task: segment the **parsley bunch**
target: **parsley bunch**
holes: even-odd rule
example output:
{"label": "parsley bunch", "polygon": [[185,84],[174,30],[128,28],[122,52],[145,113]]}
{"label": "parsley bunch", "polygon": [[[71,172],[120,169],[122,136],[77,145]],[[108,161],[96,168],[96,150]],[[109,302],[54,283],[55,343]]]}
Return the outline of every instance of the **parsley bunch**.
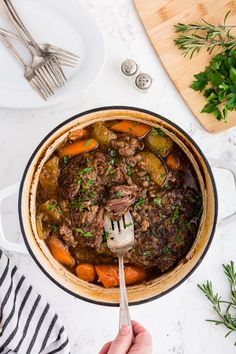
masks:
{"label": "parsley bunch", "polygon": [[215,25],[209,23],[204,20],[202,24],[184,24],[180,23],[175,26],[176,32],[181,33],[185,33],[174,40],[175,44],[182,50],[185,56],[189,54],[191,59],[194,53],[198,53],[202,48],[206,48],[209,54],[217,47],[221,49],[221,53],[214,56],[211,60],[209,65],[203,71],[195,75],[194,74],[195,80],[190,87],[196,91],[202,92],[206,100],[206,103],[201,112],[204,113],[211,113],[219,120],[227,120],[228,113],[231,111],[236,110],[236,38],[230,33],[234,26],[230,26],[226,25],[226,20],[229,14],[229,11],[225,16],[223,24]]}
{"label": "parsley bunch", "polygon": [[210,65],[206,67],[204,71],[193,76],[197,79],[192,83],[191,88],[197,91],[203,92],[203,94],[206,99],[206,103],[201,112],[204,113],[212,113],[219,120],[227,120],[228,112],[231,111],[236,110],[236,51],[232,50],[218,54],[211,59]]}

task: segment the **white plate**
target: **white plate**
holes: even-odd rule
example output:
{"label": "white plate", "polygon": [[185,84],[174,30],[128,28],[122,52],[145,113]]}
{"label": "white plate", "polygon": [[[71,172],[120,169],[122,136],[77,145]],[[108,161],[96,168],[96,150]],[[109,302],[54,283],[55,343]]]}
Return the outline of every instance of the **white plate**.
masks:
{"label": "white plate", "polygon": [[[103,66],[105,57],[105,47],[103,37],[99,28],[96,23],[90,15],[80,4],[79,0],[39,0],[35,1],[29,0],[14,0],[13,3],[26,26],[37,41],[41,43],[48,42],[56,45],[80,55],[79,63],[76,68],[69,68],[63,67],[67,77],[68,81],[64,87],[59,89],[52,97],[45,101],[35,92],[24,78],[22,67],[0,41],[0,106],[4,107],[19,108],[32,108],[49,106],[63,101],[69,98],[78,96],[81,90],[89,86],[98,76]],[[29,61],[30,57],[27,53],[25,48],[14,40],[13,42],[21,54]],[[1,17],[0,22],[0,26],[5,28],[10,29],[9,25]]]}

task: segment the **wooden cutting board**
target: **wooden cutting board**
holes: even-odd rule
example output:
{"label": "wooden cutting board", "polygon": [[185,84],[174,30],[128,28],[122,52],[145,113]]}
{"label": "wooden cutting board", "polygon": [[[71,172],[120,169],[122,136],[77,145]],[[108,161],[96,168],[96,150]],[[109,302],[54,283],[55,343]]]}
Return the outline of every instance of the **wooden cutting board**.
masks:
{"label": "wooden cutting board", "polygon": [[204,99],[201,94],[189,88],[190,85],[193,80],[193,75],[203,70],[205,66],[209,63],[210,56],[206,51],[202,51],[191,59],[182,56],[180,50],[174,45],[173,39],[177,37],[173,26],[179,22],[186,23],[198,22],[203,18],[208,21],[215,24],[222,22],[227,11],[232,10],[228,18],[228,24],[236,24],[236,0],[201,0],[133,0],[146,31],[167,72],[187,104],[205,129],[212,133],[218,133],[236,125],[236,112],[231,113],[227,123],[217,121],[215,117],[209,114],[204,113],[200,113],[204,103]]}

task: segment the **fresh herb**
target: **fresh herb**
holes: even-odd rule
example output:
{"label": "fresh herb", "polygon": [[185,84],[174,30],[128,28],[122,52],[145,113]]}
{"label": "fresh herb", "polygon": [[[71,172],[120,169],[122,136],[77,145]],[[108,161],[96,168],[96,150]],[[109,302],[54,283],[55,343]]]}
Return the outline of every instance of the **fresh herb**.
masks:
{"label": "fresh herb", "polygon": [[189,195],[188,200],[193,204],[197,202],[197,201],[194,197],[190,196]]}
{"label": "fresh herb", "polygon": [[76,209],[79,207],[80,203],[79,199],[75,199],[71,200],[70,204],[71,208]]}
{"label": "fresh herb", "polygon": [[86,141],[84,145],[87,147],[90,146],[91,140],[91,139],[87,140]]}
{"label": "fresh herb", "polygon": [[190,221],[181,221],[179,225],[179,231],[182,231],[187,229],[192,232],[192,225]]}
{"label": "fresh herb", "polygon": [[56,209],[59,214],[62,214],[63,213],[60,207],[59,206],[59,205],[51,203],[48,203],[47,208],[48,211],[52,211],[52,210]]}
{"label": "fresh herb", "polygon": [[51,230],[54,232],[56,232],[57,231],[59,226],[56,224],[52,224],[51,226]]}
{"label": "fresh herb", "polygon": [[130,176],[132,175],[132,171],[129,169],[127,169],[127,175]]}
{"label": "fresh herb", "polygon": [[114,166],[117,160],[117,154],[116,150],[110,149],[108,151],[109,153],[112,158],[108,163],[108,164],[113,166],[113,164]]}
{"label": "fresh herb", "polygon": [[170,253],[170,248],[168,246],[164,246],[162,252],[163,250],[163,254],[166,255]]}
{"label": "fresh herb", "polygon": [[193,230],[192,231],[192,226],[191,222],[186,222],[186,226],[189,231],[192,232]]}
{"label": "fresh herb", "polygon": [[186,225],[190,232],[194,231],[192,230],[192,226],[191,222],[187,222],[189,223],[186,223]]}
{"label": "fresh herb", "polygon": [[56,208],[56,204],[48,203],[47,208],[48,211],[50,211]]}
{"label": "fresh herb", "polygon": [[79,207],[79,211],[82,211],[87,208],[86,205],[82,204],[80,204]]}
{"label": "fresh herb", "polygon": [[179,243],[179,241],[180,243],[182,239],[178,233],[175,237],[175,241]]}
{"label": "fresh herb", "polygon": [[146,174],[148,175],[145,175],[145,180],[150,181],[150,175]]}
{"label": "fresh herb", "polygon": [[117,154],[116,150],[110,149],[108,149],[109,154],[113,157],[116,157],[117,155]]}
{"label": "fresh herb", "polygon": [[[204,284],[198,286],[213,306],[213,308],[217,315],[219,319],[210,320],[206,320],[213,323],[216,325],[224,325],[228,330],[225,336],[226,337],[232,333],[232,332],[236,332],[236,318],[235,314],[236,304],[236,273],[234,265],[234,262],[231,261],[228,265],[223,265],[225,276],[226,274],[229,284],[230,290],[230,294],[231,298],[228,300],[223,300],[221,296],[217,293],[215,293],[213,289],[212,282],[208,281]],[[235,344],[236,346],[236,341]]]}
{"label": "fresh herb", "polygon": [[88,232],[84,232],[83,236],[86,237],[93,237],[93,233],[89,231]]}
{"label": "fresh herb", "polygon": [[127,224],[125,224],[125,228],[129,227],[133,224],[131,223]]}
{"label": "fresh herb", "polygon": [[67,155],[65,155],[63,159],[64,164],[68,164],[70,160],[70,157]]}
{"label": "fresh herb", "polygon": [[81,180],[83,179],[79,179],[77,182],[78,185],[81,185],[83,181]]}
{"label": "fresh herb", "polygon": [[172,222],[173,224],[176,223],[177,219],[178,221],[179,215],[179,206],[177,206],[174,211],[172,217]]}
{"label": "fresh herb", "polygon": [[211,113],[219,120],[227,121],[228,113],[236,110],[236,38],[231,33],[233,26],[226,25],[226,20],[230,12],[228,12],[224,19],[223,24],[215,25],[209,23],[204,20],[202,24],[187,24],[187,25],[180,23],[175,26],[176,32],[187,33],[175,39],[175,43],[183,52],[185,56],[189,54],[191,59],[195,52],[198,53],[202,48],[206,48],[209,54],[217,47],[221,48],[222,52],[214,56],[211,60],[209,65],[201,72],[193,76],[197,79],[192,83],[191,88],[197,91],[202,92],[206,102],[201,112],[204,113]]}
{"label": "fresh herb", "polygon": [[92,191],[89,195],[91,199],[92,197],[92,200],[95,196],[95,193],[93,192]]}
{"label": "fresh herb", "polygon": [[89,187],[91,187],[94,183],[94,181],[90,179],[91,180],[89,180],[84,184],[82,189],[81,190],[82,193],[86,193],[88,191]]}
{"label": "fresh herb", "polygon": [[84,233],[84,230],[82,228],[78,227],[74,229],[76,230],[75,231],[82,234]]}
{"label": "fresh herb", "polygon": [[150,250],[147,250],[143,252],[143,255],[146,257],[150,257],[152,254]]}
{"label": "fresh herb", "polygon": [[110,165],[109,165],[107,170],[107,174],[108,172],[109,174],[113,172],[114,172],[114,170],[112,166]]}
{"label": "fresh herb", "polygon": [[75,231],[81,234],[85,237],[93,237],[93,233],[89,231],[84,231],[82,228],[78,227],[79,228],[75,228]]}
{"label": "fresh herb", "polygon": [[154,228],[152,226],[151,228],[151,232],[153,236],[157,237],[158,236]]}
{"label": "fresh herb", "polygon": [[201,218],[203,210],[202,205],[201,206],[195,209],[195,211],[194,216],[197,221]]}
{"label": "fresh herb", "polygon": [[158,214],[161,219],[164,220],[165,220],[165,215],[163,213],[159,212]]}
{"label": "fresh herb", "polygon": [[157,197],[153,199],[154,205],[156,205],[160,207],[162,206],[161,198],[159,197]]}
{"label": "fresh herb", "polygon": [[90,179],[89,179],[86,183],[83,189],[86,190],[91,186],[94,184],[94,180]]}
{"label": "fresh herb", "polygon": [[164,131],[159,128],[156,128],[152,127],[151,132],[152,135],[157,135],[158,134],[162,136],[165,136],[166,135]]}
{"label": "fresh herb", "polygon": [[119,199],[121,197],[121,193],[122,192],[118,191],[116,192],[115,193],[115,198]]}
{"label": "fresh herb", "polygon": [[103,242],[107,242],[108,238],[110,234],[110,232],[106,231],[104,231],[103,236]]}
{"label": "fresh herb", "polygon": [[85,168],[78,173],[81,175],[82,175],[88,172],[90,172],[94,169],[91,167],[87,167]]}
{"label": "fresh herb", "polygon": [[158,135],[157,128],[152,127],[151,132],[152,135],[157,135],[157,133]]}
{"label": "fresh herb", "polygon": [[132,172],[131,168],[133,167],[131,165],[127,164],[127,175],[130,176],[131,176],[133,172]]}
{"label": "fresh herb", "polygon": [[188,34],[180,36],[174,40],[175,44],[183,51],[184,56],[189,54],[191,58],[195,52],[198,53],[201,49],[205,48],[210,53],[217,47],[227,51],[236,48],[236,41],[235,37],[231,35],[231,31],[235,26],[226,25],[226,20],[230,13],[230,10],[225,16],[223,23],[218,25],[211,24],[206,21],[202,19],[203,23],[187,24],[179,23],[174,26],[177,33],[188,33]]}
{"label": "fresh herb", "polygon": [[140,197],[138,201],[135,203],[134,207],[136,208],[143,205],[144,203],[145,205],[145,198],[144,197]]}
{"label": "fresh herb", "polygon": [[114,165],[115,165],[117,159],[116,158],[117,157],[112,158],[108,163],[108,164],[113,166]]}
{"label": "fresh herb", "polygon": [[202,91],[206,101],[206,103],[201,112],[204,113],[212,113],[218,120],[222,120],[226,121],[229,112],[235,110],[236,110],[236,51],[225,52],[218,54],[210,60],[210,65],[206,67],[204,71],[198,74],[194,75],[196,79],[191,86],[195,91]]}
{"label": "fresh herb", "polygon": [[116,172],[112,171],[110,174],[111,179],[115,179],[116,175]]}

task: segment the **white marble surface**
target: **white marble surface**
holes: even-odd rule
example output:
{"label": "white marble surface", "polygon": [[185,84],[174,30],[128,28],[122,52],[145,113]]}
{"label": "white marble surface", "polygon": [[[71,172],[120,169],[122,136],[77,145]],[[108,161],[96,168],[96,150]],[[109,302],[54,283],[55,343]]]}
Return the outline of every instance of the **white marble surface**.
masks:
{"label": "white marble surface", "polygon": [[[83,3],[99,23],[104,34],[107,47],[107,58],[104,70],[96,83],[85,92],[78,94],[78,98],[50,108],[29,110],[0,109],[0,189],[20,180],[25,166],[33,150],[44,136],[59,123],[76,113],[95,107],[109,105],[130,105],[149,109],[159,113],[177,123],[194,138],[207,156],[221,159],[236,160],[236,127],[218,135],[211,135],[202,129],[181,98],[162,67],[145,34],[133,7],[131,0],[85,0]],[[182,285],[167,295],[153,302],[131,308],[131,316],[149,329],[153,336],[154,348],[153,353],[158,354],[166,353],[185,354],[210,354],[235,353],[234,343],[236,335],[224,339],[225,329],[205,322],[205,318],[210,318],[214,315],[208,303],[196,286],[209,278],[213,280],[218,290],[227,295],[226,282],[220,265],[232,259],[236,261],[235,252],[235,233],[236,221],[228,226],[218,227],[211,247],[204,260],[191,277]],[[67,294],[50,282],[29,256],[9,253],[10,256],[39,292],[45,296],[62,318],[69,334],[73,354],[96,354],[102,345],[115,336],[118,324],[118,310],[113,308],[97,306],[78,300]],[[139,93],[119,74],[119,66],[122,60],[127,57],[135,58],[143,68],[155,78],[152,89],[146,94]],[[221,198],[221,214],[225,215],[236,207],[232,181],[228,175],[217,174],[217,181],[219,181]],[[6,232],[15,238],[20,236],[17,218],[16,200],[12,198],[5,204],[4,223]]]}

